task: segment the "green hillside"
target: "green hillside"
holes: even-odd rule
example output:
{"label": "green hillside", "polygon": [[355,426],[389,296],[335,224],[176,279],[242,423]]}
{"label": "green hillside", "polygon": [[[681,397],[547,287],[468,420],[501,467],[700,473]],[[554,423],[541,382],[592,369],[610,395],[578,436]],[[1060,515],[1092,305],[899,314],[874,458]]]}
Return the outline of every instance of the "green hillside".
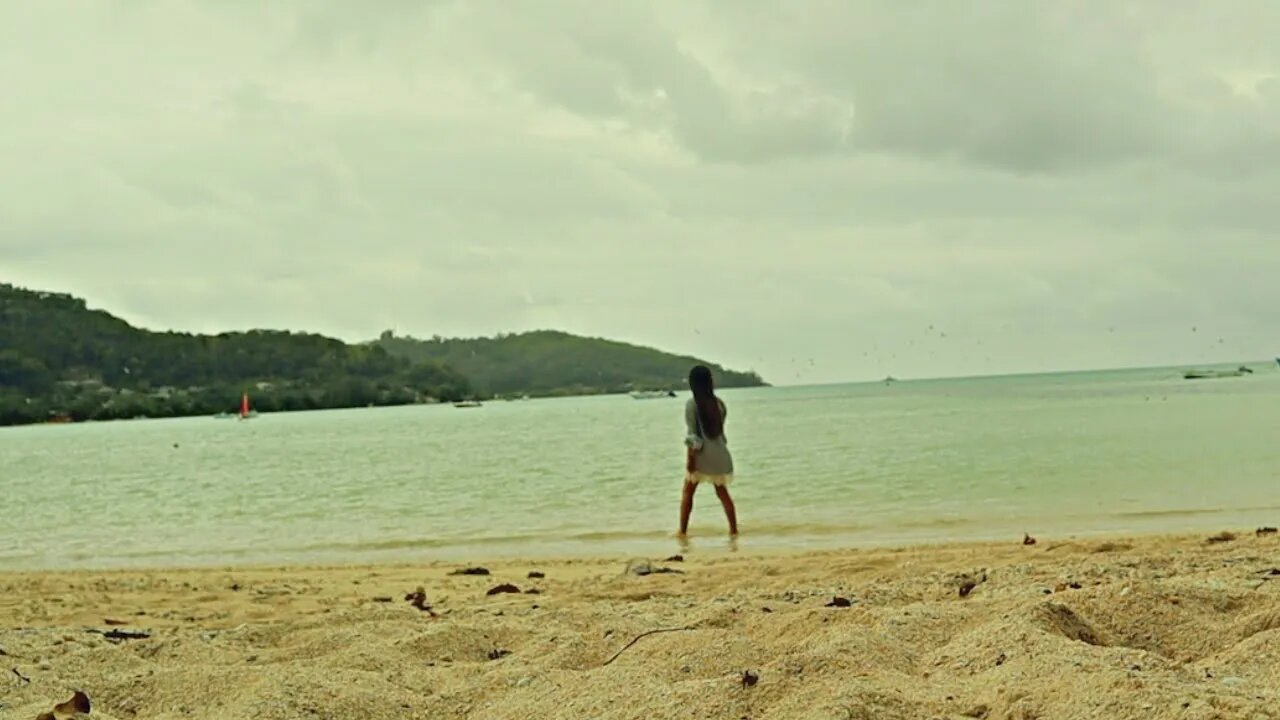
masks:
{"label": "green hillside", "polygon": [[60,417],[78,420],[211,414],[235,409],[243,392],[251,392],[254,407],[261,411],[314,409],[414,403],[429,397],[447,400],[460,399],[472,393],[466,379],[453,369],[431,362],[414,363],[369,345],[351,345],[315,334],[260,330],[212,335],[146,331],[102,311],[87,308],[84,300],[63,294],[34,291],[0,283],[0,424],[40,422]]}
{"label": "green hillside", "polygon": [[495,396],[546,396],[679,389],[693,363],[711,365],[721,387],[763,386],[757,374],[732,372],[701,360],[618,342],[545,331],[478,339],[401,339],[387,332],[377,341],[353,345],[317,334],[264,330],[207,335],[142,330],[73,296],[0,284],[0,425],[65,420],[98,420],[214,414],[236,410],[242,393],[251,394],[253,408],[261,412],[403,404]]}
{"label": "green hillside", "polygon": [[748,387],[765,385],[764,381],[754,372],[734,372],[697,358],[669,354],[650,348],[597,338],[588,338],[555,331],[539,331],[499,336],[495,338],[460,339],[395,337],[389,330],[374,344],[395,356],[418,362],[425,361],[447,364],[467,376],[477,392],[487,395],[509,396],[516,395],[546,396],[613,393],[635,390],[673,390],[683,388],[690,366],[700,363],[712,367],[720,387]]}

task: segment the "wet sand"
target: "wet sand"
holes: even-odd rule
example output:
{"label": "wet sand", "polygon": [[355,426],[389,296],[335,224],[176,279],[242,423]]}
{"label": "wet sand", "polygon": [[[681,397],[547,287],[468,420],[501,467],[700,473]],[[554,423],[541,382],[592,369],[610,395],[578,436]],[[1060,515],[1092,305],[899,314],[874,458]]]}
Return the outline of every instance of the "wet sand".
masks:
{"label": "wet sand", "polygon": [[[819,718],[895,720],[975,718],[1280,718],[1280,538],[1247,530],[1231,541],[1209,542],[1202,536],[1070,540],[1041,537],[1037,543],[959,544],[777,555],[688,556],[684,562],[649,560],[678,572],[642,575],[626,572],[627,559],[483,563],[489,576],[452,575],[459,565],[0,573],[0,718],[32,719],[82,687],[95,704],[89,718],[329,718],[339,720],[391,718]],[[404,596],[422,586],[432,612],[416,609]],[[515,585],[520,593],[486,594],[500,584]]]}

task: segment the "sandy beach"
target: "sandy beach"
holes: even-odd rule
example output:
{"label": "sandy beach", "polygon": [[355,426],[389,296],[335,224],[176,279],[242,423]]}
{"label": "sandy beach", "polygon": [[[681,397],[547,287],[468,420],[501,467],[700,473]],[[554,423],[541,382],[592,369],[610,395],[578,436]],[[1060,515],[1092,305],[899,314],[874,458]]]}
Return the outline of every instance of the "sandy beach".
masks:
{"label": "sandy beach", "polygon": [[[754,718],[911,719],[950,718],[1277,718],[1280,707],[1280,537],[1241,530],[1233,541],[1196,536],[1073,540],[1042,537],[1036,543],[966,544],[808,553],[648,559],[652,574],[637,574],[630,559],[481,563],[489,575],[459,575],[462,565],[0,573],[0,718],[34,718],[83,688],[93,703],[90,718]],[[429,612],[405,599],[421,586]],[[503,584],[520,591],[488,593]]]}

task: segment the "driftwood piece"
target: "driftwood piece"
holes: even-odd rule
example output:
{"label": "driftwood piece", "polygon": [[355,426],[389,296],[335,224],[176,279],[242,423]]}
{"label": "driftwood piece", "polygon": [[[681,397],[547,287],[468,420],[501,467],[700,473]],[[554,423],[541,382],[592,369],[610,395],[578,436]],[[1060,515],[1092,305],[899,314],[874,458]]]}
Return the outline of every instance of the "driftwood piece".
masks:
{"label": "driftwood piece", "polygon": [[692,626],[684,626],[686,627],[665,628],[648,631],[639,635],[634,638],[624,646],[611,657],[603,663],[602,667],[609,665],[617,659],[621,654],[634,645],[641,639],[654,634],[694,630],[696,628]]}

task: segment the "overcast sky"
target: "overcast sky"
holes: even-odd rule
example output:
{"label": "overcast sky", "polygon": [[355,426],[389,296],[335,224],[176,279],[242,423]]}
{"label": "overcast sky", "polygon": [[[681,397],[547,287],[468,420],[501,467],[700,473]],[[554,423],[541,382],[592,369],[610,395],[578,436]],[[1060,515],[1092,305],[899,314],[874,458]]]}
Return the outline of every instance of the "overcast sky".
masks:
{"label": "overcast sky", "polygon": [[422,337],[556,328],[694,353],[784,383],[1260,359],[1280,350],[1280,1],[882,2],[767,0],[586,1],[42,0],[0,3],[0,281],[74,293],[145,328],[208,331],[262,327],[312,330],[357,341],[387,329]]}

